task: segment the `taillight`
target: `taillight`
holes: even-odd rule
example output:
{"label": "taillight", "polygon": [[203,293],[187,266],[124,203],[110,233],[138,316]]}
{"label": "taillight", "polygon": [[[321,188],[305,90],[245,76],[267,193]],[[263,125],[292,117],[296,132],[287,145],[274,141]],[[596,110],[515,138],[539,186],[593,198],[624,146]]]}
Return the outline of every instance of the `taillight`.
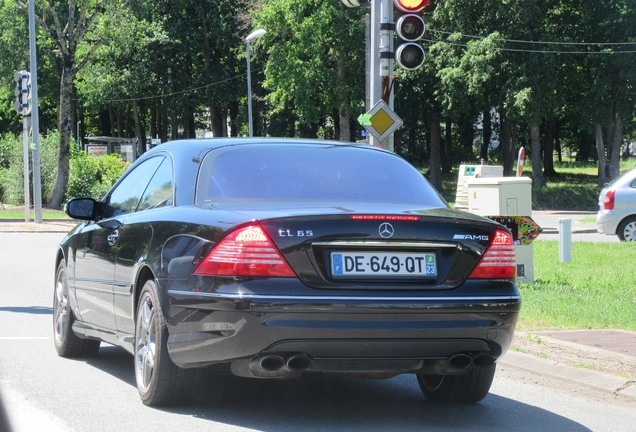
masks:
{"label": "taillight", "polygon": [[472,272],[469,277],[475,279],[511,279],[516,277],[516,255],[512,236],[506,231],[497,229],[495,235],[478,264]]}
{"label": "taillight", "polygon": [[609,189],[605,194],[603,198],[603,209],[606,210],[611,210],[614,208],[615,200],[615,196],[616,190],[612,189]]}
{"label": "taillight", "polygon": [[220,241],[208,254],[197,268],[194,273],[200,275],[237,276],[252,277],[292,277],[296,276],[277,248],[259,225],[250,225],[232,232]]}

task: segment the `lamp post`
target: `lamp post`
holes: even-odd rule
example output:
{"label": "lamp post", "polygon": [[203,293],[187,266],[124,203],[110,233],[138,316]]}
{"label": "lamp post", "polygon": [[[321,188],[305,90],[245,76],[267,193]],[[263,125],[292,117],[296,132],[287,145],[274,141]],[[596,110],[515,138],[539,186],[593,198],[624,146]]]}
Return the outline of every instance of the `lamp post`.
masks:
{"label": "lamp post", "polygon": [[262,37],[267,31],[263,29],[258,29],[249,34],[246,38],[246,47],[247,69],[248,100],[248,123],[249,137],[253,137],[252,111],[252,104],[251,81],[250,58],[250,41]]}

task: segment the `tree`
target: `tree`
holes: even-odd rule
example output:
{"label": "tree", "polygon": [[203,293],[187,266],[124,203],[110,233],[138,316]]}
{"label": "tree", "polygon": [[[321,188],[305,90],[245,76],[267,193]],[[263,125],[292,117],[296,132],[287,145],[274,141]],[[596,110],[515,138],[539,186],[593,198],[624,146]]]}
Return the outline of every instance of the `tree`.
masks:
{"label": "tree", "polygon": [[[39,0],[35,9],[41,11],[41,16],[36,14],[35,20],[55,46],[57,55],[61,62],[60,85],[60,93],[58,109],[58,121],[59,143],[57,174],[54,186],[47,199],[47,205],[52,208],[61,208],[68,181],[71,133],[74,127],[72,120],[73,116],[71,111],[74,82],[76,75],[87,63],[90,58],[104,41],[101,37],[91,40],[85,41],[87,36],[101,18],[107,19],[106,8],[110,7],[114,11],[118,10],[117,2],[102,0],[70,0],[58,3],[53,0]],[[25,12],[28,6],[21,0],[15,0]]]}
{"label": "tree", "polygon": [[352,139],[348,126],[351,120],[351,106],[362,99],[364,88],[363,60],[364,48],[364,29],[361,10],[345,8],[339,0],[266,0],[253,14],[255,27],[267,29],[263,43],[267,48],[267,61],[264,86],[271,92],[266,96],[275,114],[282,115],[291,112],[297,121],[299,135],[309,137],[317,135],[319,126],[336,111],[339,115],[332,120],[340,125],[340,139],[348,141]]}

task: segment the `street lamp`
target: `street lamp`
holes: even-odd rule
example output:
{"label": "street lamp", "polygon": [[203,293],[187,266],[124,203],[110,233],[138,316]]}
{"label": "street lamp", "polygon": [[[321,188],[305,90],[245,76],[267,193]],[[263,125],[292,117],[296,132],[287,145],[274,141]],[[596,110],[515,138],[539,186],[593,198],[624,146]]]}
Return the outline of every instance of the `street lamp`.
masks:
{"label": "street lamp", "polygon": [[263,29],[258,29],[249,34],[246,38],[246,47],[247,69],[248,100],[248,121],[249,137],[253,137],[252,112],[252,104],[251,81],[250,58],[250,41],[262,37],[267,31]]}

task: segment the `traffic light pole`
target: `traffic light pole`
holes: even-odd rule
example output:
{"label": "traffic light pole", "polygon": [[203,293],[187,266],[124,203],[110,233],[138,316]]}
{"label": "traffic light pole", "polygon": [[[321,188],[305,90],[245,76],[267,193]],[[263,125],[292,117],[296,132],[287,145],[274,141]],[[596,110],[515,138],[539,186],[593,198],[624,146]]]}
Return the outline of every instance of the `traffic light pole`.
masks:
{"label": "traffic light pole", "polygon": [[[418,42],[427,27],[420,14],[430,0],[340,0],[349,8],[364,6],[370,8],[370,18],[366,18],[365,26],[367,86],[366,112],[358,117],[358,121],[369,133],[369,144],[394,152],[394,139],[393,132],[404,122],[393,112],[394,106],[393,83],[394,77],[394,60],[405,70],[414,70],[420,67],[424,60],[424,50]],[[394,51],[394,31],[399,35],[399,47]],[[398,22],[394,23],[394,13],[393,4],[397,8]]]}
{"label": "traffic light pole", "polygon": [[[366,108],[369,110],[378,102],[383,99],[383,95],[387,97],[385,101],[393,110],[393,93],[384,87],[390,86],[390,78],[393,74],[393,15],[392,0],[372,0],[370,4],[371,12],[371,26],[370,51],[371,55],[370,68],[370,106]],[[372,135],[369,137],[371,145],[381,147],[390,151],[394,151],[393,138],[393,134],[382,143]]]}
{"label": "traffic light pole", "polygon": [[24,164],[23,166],[24,188],[24,208],[25,222],[30,222],[30,198],[29,165],[29,116],[23,116],[23,160]]}
{"label": "traffic light pole", "polygon": [[29,36],[30,58],[32,103],[31,120],[32,138],[34,146],[33,151],[33,190],[34,212],[34,223],[42,223],[42,204],[41,187],[40,164],[39,118],[38,109],[37,61],[36,56],[36,34],[35,21],[34,0],[29,0]]}

